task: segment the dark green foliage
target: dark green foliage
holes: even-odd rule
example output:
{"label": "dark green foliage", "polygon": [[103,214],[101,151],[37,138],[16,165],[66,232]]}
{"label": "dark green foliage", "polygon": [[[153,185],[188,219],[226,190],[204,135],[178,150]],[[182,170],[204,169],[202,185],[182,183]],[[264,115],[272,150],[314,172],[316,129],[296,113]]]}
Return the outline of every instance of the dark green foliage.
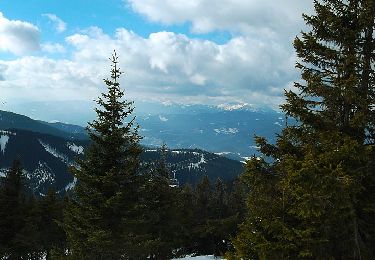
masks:
{"label": "dark green foliage", "polygon": [[209,254],[224,255],[232,246],[230,241],[232,236],[236,234],[238,224],[242,222],[243,218],[245,195],[242,191],[242,186],[238,183],[233,184],[229,187],[219,178],[213,186],[206,175],[197,185],[193,191],[188,185],[180,191],[179,198],[178,217],[181,228],[179,234],[181,253]]}
{"label": "dark green foliage", "polygon": [[58,226],[57,222],[62,220],[63,201],[59,198],[57,198],[54,192],[50,191],[45,197],[37,199],[31,195],[31,192],[27,186],[23,172],[19,161],[14,161],[13,165],[4,179],[1,180],[0,197],[0,257],[6,256],[10,259],[41,259],[44,255],[46,259],[50,259],[50,252],[53,250],[62,252],[66,248],[65,243],[65,234],[62,229]]}
{"label": "dark green foliage", "polygon": [[299,125],[287,126],[279,136],[275,145],[271,145],[263,138],[256,138],[262,154],[272,157],[273,162],[269,163],[255,157],[249,161],[243,178],[249,187],[248,212],[239,234],[234,241],[237,257],[263,259],[374,259],[374,194],[374,140],[375,113],[374,109],[374,58],[375,44],[373,32],[374,28],[375,2],[371,0],[350,1],[323,0],[325,1],[314,1],[316,14],[304,17],[311,30],[295,40],[294,45],[301,62],[296,65],[302,72],[302,78],[305,83],[295,83],[297,91],[286,91],[287,103],[281,107],[287,115],[297,119]]}
{"label": "dark green foliage", "polygon": [[166,162],[167,151],[163,146],[160,151],[161,159],[155,161],[149,171],[142,176],[145,180],[141,197],[145,218],[142,226],[146,234],[142,243],[143,253],[140,257],[144,258],[148,257],[152,259],[168,259],[186,254],[208,254],[223,255],[231,247],[230,238],[236,233],[238,224],[242,221],[244,206],[244,195],[239,184],[229,188],[219,178],[213,187],[210,183],[208,177],[204,176],[194,189],[189,186],[181,188],[171,186],[172,175]]}
{"label": "dark green foliage", "polygon": [[88,129],[92,145],[86,152],[84,160],[79,161],[79,168],[72,169],[73,174],[79,180],[75,189],[75,195],[65,213],[64,227],[67,233],[70,253],[74,259],[110,259],[132,258],[142,251],[136,246],[143,241],[143,237],[137,235],[142,229],[142,221],[139,217],[139,205],[138,205],[141,180],[139,176],[139,157],[141,150],[139,144],[138,127],[134,126],[134,120],[131,116],[134,109],[131,102],[123,101],[124,92],[120,88],[118,80],[121,73],[117,65],[117,57],[115,52],[111,60],[112,64],[111,79],[104,80],[108,89],[108,93],[103,93],[97,102],[100,107],[96,109],[97,119],[90,123]]}
{"label": "dark green foliage", "polygon": [[193,228],[194,208],[195,207],[194,192],[190,185],[186,185],[179,190],[178,194],[177,215],[177,219],[179,224],[177,241],[180,249],[178,253],[182,254],[186,254],[192,252],[193,244],[193,236],[192,232]]}
{"label": "dark green foliage", "polygon": [[63,221],[63,210],[65,206],[66,201],[56,196],[55,190],[50,189],[45,196],[39,199],[39,225],[38,229],[41,234],[39,242],[42,251],[46,253],[46,259],[52,259],[50,255],[54,252],[58,252],[63,253],[67,247],[66,240],[66,236],[64,231],[61,226],[61,222]]}
{"label": "dark green foliage", "polygon": [[144,248],[145,257],[149,256],[153,259],[170,259],[173,255],[173,250],[178,246],[178,231],[177,204],[178,189],[170,186],[171,173],[166,164],[166,149],[164,145],[160,150],[161,158],[155,162],[153,167],[151,167],[149,172],[144,175],[146,179],[144,187],[142,191],[142,197],[145,213],[145,228],[146,226],[148,236],[146,241],[148,248]]}
{"label": "dark green foliage", "polygon": [[8,257],[12,259],[38,259],[39,256],[37,221],[37,206],[35,200],[26,196],[25,178],[24,178],[20,162],[16,160],[7,174],[1,183],[0,196],[0,257]]}
{"label": "dark green foliage", "polygon": [[24,226],[24,212],[23,203],[25,199],[24,194],[22,169],[21,169],[19,161],[14,161],[12,167],[7,174],[4,179],[2,179],[0,194],[0,253],[1,257],[9,255],[16,255],[17,251],[15,243],[16,235],[21,232],[21,231]]}
{"label": "dark green foliage", "polygon": [[192,232],[194,239],[193,244],[197,253],[206,254],[212,251],[213,245],[207,230],[209,217],[209,203],[211,195],[211,189],[209,180],[207,176],[203,176],[205,177],[197,184],[195,191],[195,202],[193,220],[193,227]]}

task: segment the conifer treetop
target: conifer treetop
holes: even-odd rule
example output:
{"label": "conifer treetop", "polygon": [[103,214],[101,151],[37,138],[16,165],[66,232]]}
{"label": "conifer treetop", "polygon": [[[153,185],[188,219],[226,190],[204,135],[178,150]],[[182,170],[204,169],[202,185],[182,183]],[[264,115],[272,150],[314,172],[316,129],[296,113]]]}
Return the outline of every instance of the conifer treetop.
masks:
{"label": "conifer treetop", "polygon": [[107,92],[101,94],[96,101],[100,108],[95,108],[95,112],[97,113],[97,118],[90,123],[88,123],[88,129],[91,139],[96,141],[98,136],[106,136],[109,134],[116,134],[129,137],[126,141],[138,143],[141,138],[138,134],[139,127],[135,122],[136,116],[132,115],[134,111],[134,102],[125,100],[123,99],[124,95],[124,91],[121,89],[119,79],[123,73],[118,65],[118,54],[114,50],[110,59],[111,63],[111,77],[103,79],[103,80],[107,87]]}

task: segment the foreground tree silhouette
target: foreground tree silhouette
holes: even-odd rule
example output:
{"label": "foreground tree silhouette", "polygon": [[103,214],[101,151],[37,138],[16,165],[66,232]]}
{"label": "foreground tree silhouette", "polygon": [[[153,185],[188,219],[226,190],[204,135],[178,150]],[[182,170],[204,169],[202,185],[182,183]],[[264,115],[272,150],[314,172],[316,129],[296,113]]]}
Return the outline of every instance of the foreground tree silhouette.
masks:
{"label": "foreground tree silhouette", "polygon": [[26,185],[26,179],[19,161],[15,160],[5,177],[0,179],[0,259],[40,259],[41,255],[41,251],[38,242],[39,235],[36,224],[38,217],[36,213],[37,207],[34,199],[27,195],[28,191]]}
{"label": "foreground tree silhouette", "polygon": [[297,63],[297,68],[301,69],[303,81],[307,84],[295,83],[297,91],[286,91],[287,103],[281,107],[287,115],[293,117],[298,121],[298,125],[286,127],[278,138],[277,143],[272,145],[262,138],[256,139],[262,153],[273,158],[273,164],[255,157],[248,162],[244,179],[250,187],[247,218],[234,242],[236,249],[237,257],[268,259],[374,259],[375,215],[375,150],[375,99],[374,86],[375,82],[374,61],[375,48],[374,33],[375,2],[371,0],[351,0],[345,1],[323,0],[314,2],[316,14],[304,17],[311,30],[295,40],[294,45],[301,62]]}
{"label": "foreground tree silhouette", "polygon": [[73,259],[134,259],[134,255],[137,251],[137,246],[142,239],[137,231],[141,222],[137,213],[140,181],[139,172],[139,157],[142,150],[139,144],[138,126],[135,125],[132,113],[134,109],[133,103],[123,100],[124,93],[121,89],[118,81],[121,74],[118,64],[118,58],[115,51],[111,59],[111,78],[103,80],[107,86],[107,93],[103,93],[96,101],[100,108],[95,109],[98,118],[89,124],[88,129],[92,144],[85,154],[85,159],[79,161],[79,167],[71,169],[78,181],[74,195],[69,206],[65,212],[64,227],[66,231],[71,255]]}

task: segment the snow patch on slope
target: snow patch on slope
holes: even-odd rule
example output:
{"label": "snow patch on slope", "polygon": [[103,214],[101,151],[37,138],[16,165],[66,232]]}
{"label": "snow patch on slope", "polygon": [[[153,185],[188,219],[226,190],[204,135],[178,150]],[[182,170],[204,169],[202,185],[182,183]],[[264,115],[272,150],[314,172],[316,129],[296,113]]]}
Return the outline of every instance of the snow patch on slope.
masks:
{"label": "snow patch on slope", "polygon": [[170,152],[173,154],[179,154],[184,153],[186,152],[178,150],[174,150]]}
{"label": "snow patch on slope", "polygon": [[246,103],[240,103],[238,104],[221,104],[216,107],[218,108],[227,111],[244,110],[256,111],[256,110],[253,106],[253,105]]}
{"label": "snow patch on slope", "polygon": [[84,148],[81,146],[77,146],[76,144],[69,142],[68,141],[67,146],[69,149],[77,154],[83,154],[84,152]]}
{"label": "snow patch on slope", "polygon": [[214,132],[216,132],[216,134],[227,134],[227,135],[231,134],[235,134],[239,132],[240,131],[236,128],[223,128],[217,129],[218,128],[214,129]]}
{"label": "snow patch on slope", "polygon": [[0,170],[0,177],[5,177],[8,171],[8,169],[7,168],[3,168],[1,169]]}
{"label": "snow patch on slope", "polygon": [[7,136],[11,135],[16,136],[16,133],[14,132],[9,131],[5,130],[0,130],[0,134],[5,135],[9,135]]}
{"label": "snow patch on slope", "polygon": [[5,153],[5,149],[7,144],[9,140],[9,136],[7,135],[1,135],[0,138],[0,149],[3,154]]}
{"label": "snow patch on slope", "polygon": [[43,147],[46,151],[55,157],[58,158],[65,163],[69,164],[68,163],[68,161],[69,161],[67,156],[59,152],[54,148],[48,144],[43,142],[43,141],[39,139],[39,142]]}
{"label": "snow patch on slope", "polygon": [[48,163],[43,163],[39,161],[38,167],[34,170],[33,175],[35,176],[39,176],[38,181],[39,179],[39,184],[49,182],[53,183],[52,182],[55,180],[54,175],[51,169],[47,164]]}
{"label": "snow patch on slope", "polygon": [[204,154],[201,154],[201,156],[200,160],[196,163],[190,163],[188,167],[189,170],[194,169],[199,169],[201,165],[206,163],[205,156],[204,158]]}
{"label": "snow patch on slope", "polygon": [[229,155],[233,152],[217,152],[213,154],[215,154],[220,156],[224,156]]}
{"label": "snow patch on slope", "polygon": [[75,187],[77,182],[77,178],[74,177],[73,181],[67,184],[65,188],[65,191],[67,191],[71,190]]}
{"label": "snow patch on slope", "polygon": [[165,122],[169,120],[165,117],[160,115],[159,116],[160,121]]}
{"label": "snow patch on slope", "polygon": [[28,179],[30,179],[33,184],[35,190],[36,189],[45,184],[51,184],[55,182],[55,175],[52,170],[47,164],[47,163],[39,161],[37,166],[31,174],[27,172],[25,174]]}

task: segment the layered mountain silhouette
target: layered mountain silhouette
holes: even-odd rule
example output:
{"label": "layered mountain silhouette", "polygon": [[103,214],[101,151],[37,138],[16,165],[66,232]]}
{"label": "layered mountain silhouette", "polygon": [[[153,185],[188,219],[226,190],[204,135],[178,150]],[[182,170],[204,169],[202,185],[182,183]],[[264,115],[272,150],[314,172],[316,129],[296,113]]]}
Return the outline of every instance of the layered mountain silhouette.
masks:
{"label": "layered mountain silhouette", "polygon": [[[26,179],[35,194],[40,195],[44,195],[51,186],[60,193],[65,193],[74,187],[76,181],[69,171],[69,167],[76,167],[76,160],[84,155],[85,151],[90,144],[90,142],[83,127],[60,123],[50,123],[34,120],[25,116],[9,112],[0,111],[0,175],[4,176],[11,165],[14,159],[20,160],[23,166]],[[220,155],[196,149],[173,149],[167,151],[167,164],[171,172],[171,177],[175,177],[181,185],[188,183],[193,184],[197,183],[203,176],[208,175],[213,182],[218,178],[225,180],[231,180],[238,176],[243,170],[243,163],[226,158]],[[145,148],[141,158],[144,165],[160,159],[160,151],[156,149]]]}

